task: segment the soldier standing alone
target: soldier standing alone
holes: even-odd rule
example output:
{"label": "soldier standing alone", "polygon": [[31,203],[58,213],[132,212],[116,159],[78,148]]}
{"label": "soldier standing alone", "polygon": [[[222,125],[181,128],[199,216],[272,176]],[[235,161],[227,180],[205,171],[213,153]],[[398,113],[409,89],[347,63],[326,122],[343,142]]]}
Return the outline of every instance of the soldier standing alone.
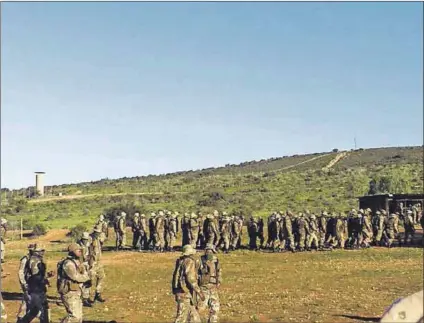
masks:
{"label": "soldier standing alone", "polygon": [[201,262],[199,270],[199,285],[201,290],[205,296],[205,300],[201,303],[200,310],[209,309],[208,323],[214,323],[218,322],[218,316],[220,308],[220,304],[219,299],[218,290],[222,281],[222,274],[220,264],[218,259],[216,255],[213,255],[217,252],[212,244],[207,244],[205,248],[205,254],[201,258]]}

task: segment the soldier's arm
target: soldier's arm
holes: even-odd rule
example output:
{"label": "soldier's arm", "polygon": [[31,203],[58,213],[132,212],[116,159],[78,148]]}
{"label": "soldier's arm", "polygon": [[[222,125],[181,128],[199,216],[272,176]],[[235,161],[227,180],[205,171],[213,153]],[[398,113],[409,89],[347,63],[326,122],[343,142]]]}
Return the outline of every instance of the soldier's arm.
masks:
{"label": "soldier's arm", "polygon": [[84,273],[80,273],[77,268],[71,261],[68,261],[64,263],[63,269],[67,276],[72,280],[78,283],[82,283],[86,282],[91,279],[90,278],[87,272],[85,270]]}
{"label": "soldier's arm", "polygon": [[27,284],[25,280],[25,267],[28,260],[26,259],[28,258],[24,258],[20,261],[20,265],[19,269],[18,274],[19,281],[21,285],[25,285]]}

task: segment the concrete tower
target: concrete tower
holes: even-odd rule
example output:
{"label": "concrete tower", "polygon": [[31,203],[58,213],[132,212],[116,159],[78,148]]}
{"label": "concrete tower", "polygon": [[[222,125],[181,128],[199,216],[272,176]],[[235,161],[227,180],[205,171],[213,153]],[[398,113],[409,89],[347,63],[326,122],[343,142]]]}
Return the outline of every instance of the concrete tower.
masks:
{"label": "concrete tower", "polygon": [[45,172],[35,172],[36,176],[36,189],[37,193],[41,196],[44,196],[44,180],[43,182]]}

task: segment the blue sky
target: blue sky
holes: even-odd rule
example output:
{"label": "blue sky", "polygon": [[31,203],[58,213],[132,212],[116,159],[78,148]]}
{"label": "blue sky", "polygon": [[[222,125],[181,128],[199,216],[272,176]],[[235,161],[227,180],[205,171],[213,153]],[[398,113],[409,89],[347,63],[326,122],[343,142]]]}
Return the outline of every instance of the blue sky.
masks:
{"label": "blue sky", "polygon": [[1,18],[1,187],[18,188],[35,184],[33,171],[46,171],[46,185],[161,173],[208,167],[278,156],[352,148],[355,134],[359,147],[421,145],[423,141],[423,30],[422,3],[80,3],[2,3]]}

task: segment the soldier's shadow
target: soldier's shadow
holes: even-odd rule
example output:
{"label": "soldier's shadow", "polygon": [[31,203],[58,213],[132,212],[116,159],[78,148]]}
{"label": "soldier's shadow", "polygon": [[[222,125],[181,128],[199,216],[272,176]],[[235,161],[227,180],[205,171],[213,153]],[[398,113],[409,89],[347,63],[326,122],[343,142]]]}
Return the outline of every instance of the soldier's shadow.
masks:
{"label": "soldier's shadow", "polygon": [[[2,291],[2,295],[3,299],[7,301],[11,301],[22,300],[23,296],[23,293],[19,292],[10,292]],[[47,296],[47,300],[52,302],[56,302],[59,298],[54,296]]]}
{"label": "soldier's shadow", "polygon": [[353,315],[335,315],[333,316],[348,318],[354,320],[359,320],[365,322],[379,322],[381,318],[379,317],[365,317]]}

